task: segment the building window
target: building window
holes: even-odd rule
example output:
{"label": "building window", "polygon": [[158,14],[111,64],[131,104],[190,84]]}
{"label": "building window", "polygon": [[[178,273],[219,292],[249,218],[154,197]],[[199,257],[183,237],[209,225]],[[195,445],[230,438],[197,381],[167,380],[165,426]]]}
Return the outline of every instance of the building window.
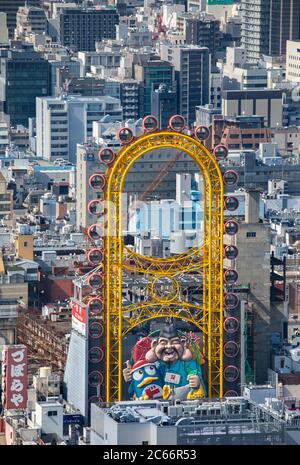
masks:
{"label": "building window", "polygon": [[256,237],[256,232],[247,232],[246,236],[249,237]]}
{"label": "building window", "polygon": [[28,246],[28,242],[26,240],[24,243],[24,247],[27,247]]}
{"label": "building window", "polygon": [[47,414],[49,417],[53,416],[57,416],[57,411],[48,411]]}

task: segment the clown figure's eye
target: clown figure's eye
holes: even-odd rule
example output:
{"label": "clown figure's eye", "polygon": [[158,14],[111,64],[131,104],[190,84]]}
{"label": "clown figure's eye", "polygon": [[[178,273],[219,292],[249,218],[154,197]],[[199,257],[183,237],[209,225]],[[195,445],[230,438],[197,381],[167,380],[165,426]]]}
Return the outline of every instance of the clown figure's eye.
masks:
{"label": "clown figure's eye", "polygon": [[142,379],[144,373],[143,370],[140,369],[140,370],[135,371],[132,375],[134,380],[138,380],[137,381],[141,379]]}
{"label": "clown figure's eye", "polygon": [[145,367],[145,371],[148,375],[152,375],[156,374],[156,370],[155,366],[150,365],[150,366]]}

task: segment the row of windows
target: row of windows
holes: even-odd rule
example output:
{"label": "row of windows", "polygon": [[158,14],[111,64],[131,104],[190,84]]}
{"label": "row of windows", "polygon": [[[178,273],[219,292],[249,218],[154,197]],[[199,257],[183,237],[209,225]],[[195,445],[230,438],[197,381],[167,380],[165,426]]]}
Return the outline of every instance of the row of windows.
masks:
{"label": "row of windows", "polygon": [[59,133],[65,133],[67,129],[68,128],[52,128],[52,134]]}
{"label": "row of windows", "polygon": [[289,72],[289,75],[295,77],[299,78],[300,77],[300,73],[299,72],[297,73],[293,72]]}
{"label": "row of windows", "polygon": [[[254,147],[255,148],[259,148],[259,144],[254,144],[248,143],[250,144],[242,144],[242,148],[247,149],[253,149],[253,145]],[[231,149],[238,149],[240,148],[240,144],[228,144],[228,148]]]}
{"label": "row of windows", "polygon": [[254,139],[264,138],[266,137],[264,133],[256,133],[252,134],[248,133],[248,134],[243,133],[241,134],[230,134],[230,139],[238,139],[242,138],[249,139],[256,138]]}

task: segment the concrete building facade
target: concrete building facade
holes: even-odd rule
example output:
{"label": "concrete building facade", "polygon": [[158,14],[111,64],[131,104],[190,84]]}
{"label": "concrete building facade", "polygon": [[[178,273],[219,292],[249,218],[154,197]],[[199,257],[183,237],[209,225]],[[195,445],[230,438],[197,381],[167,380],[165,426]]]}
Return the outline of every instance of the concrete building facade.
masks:
{"label": "concrete building facade", "polygon": [[76,144],[86,142],[88,138],[92,136],[92,123],[102,118],[106,115],[110,115],[113,120],[122,122],[123,116],[119,100],[112,97],[105,96],[99,97],[70,97],[48,98],[37,98],[37,113],[36,124],[37,144],[36,146],[37,154],[48,160],[54,160],[57,158],[61,158],[75,162],[76,156]]}
{"label": "concrete building facade", "polygon": [[228,91],[223,91],[222,96],[222,113],[225,117],[232,116],[250,116],[254,115],[263,116],[264,118],[265,125],[270,128],[277,128],[282,126],[283,113],[282,104],[282,91],[278,90],[262,90],[264,89],[255,90],[249,89],[251,90],[244,90],[240,91],[236,90]]}
{"label": "concrete building facade", "polygon": [[146,116],[151,114],[151,98],[153,90],[157,89],[162,83],[172,87],[174,80],[174,67],[166,60],[160,60],[158,56],[157,59],[142,60],[138,63],[134,64],[134,77],[139,84],[140,82],[140,116]]}
{"label": "concrete building facade", "polygon": [[264,384],[267,380],[267,372],[270,365],[271,331],[270,286],[270,225],[263,223],[259,220],[259,209],[260,189],[250,189],[246,194],[245,211],[245,221],[239,223],[239,230],[236,236],[231,236],[225,235],[225,243],[237,246],[239,252],[235,263],[239,278],[239,283],[248,285],[250,290],[249,299],[253,302],[255,314],[254,338],[255,342],[254,351],[254,361],[255,359],[254,374],[257,383]]}
{"label": "concrete building facade", "polygon": [[41,34],[47,33],[47,19],[44,10],[40,8],[29,6],[27,4],[23,7],[20,7],[17,12],[16,20],[17,24],[16,23],[15,38],[18,39],[25,39],[25,37],[32,33]]}
{"label": "concrete building facade", "polygon": [[286,80],[293,82],[298,83],[300,79],[300,40],[288,40],[286,46]]}
{"label": "concrete building facade", "polygon": [[0,219],[5,219],[10,220],[12,219],[13,211],[13,192],[9,190],[7,190],[7,182],[2,173],[0,173]]}
{"label": "concrete building facade", "polygon": [[66,8],[61,10],[59,18],[60,24],[60,38],[62,45],[69,47],[77,51],[91,51],[95,50],[95,42],[104,39],[114,39],[116,36],[116,31],[115,27],[119,22],[119,16],[115,8],[109,7],[102,8],[91,8],[87,9],[77,8]]}
{"label": "concrete building facade", "polygon": [[[13,38],[14,36],[14,32],[16,25],[16,18],[17,12],[19,7],[24,6],[26,2],[26,0],[0,0],[0,11],[6,13],[7,17],[7,25],[9,34],[9,38]],[[33,6],[39,7],[41,2],[39,1],[41,0],[27,0],[27,4]]]}
{"label": "concrete building facade", "polygon": [[170,47],[168,44],[162,44],[160,50],[162,59],[167,60],[174,66],[175,72],[175,77],[177,82],[178,102],[179,113],[186,119],[187,124],[193,124],[196,119],[196,106],[209,103],[209,85],[210,63],[210,57],[208,48],[196,46],[183,46],[179,45]]}
{"label": "concrete building facade", "polygon": [[268,53],[269,35],[269,16],[270,0],[241,0],[241,13],[242,17],[241,36],[241,42],[246,51],[247,61],[254,63],[258,61],[262,55]]}

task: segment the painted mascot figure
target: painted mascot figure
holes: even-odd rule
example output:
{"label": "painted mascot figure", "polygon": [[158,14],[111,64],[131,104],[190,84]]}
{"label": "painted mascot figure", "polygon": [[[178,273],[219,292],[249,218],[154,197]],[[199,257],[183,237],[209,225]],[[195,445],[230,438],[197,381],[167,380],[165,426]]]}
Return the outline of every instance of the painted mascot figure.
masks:
{"label": "painted mascot figure", "polygon": [[123,371],[124,381],[130,382],[129,391],[130,397],[137,400],[161,399],[165,400],[182,399],[194,399],[206,397],[206,387],[203,378],[201,366],[203,362],[199,348],[199,340],[191,333],[182,337],[177,330],[173,320],[166,320],[157,338],[144,337],[138,341],[132,350],[132,354],[133,366],[127,360],[126,367]]}

